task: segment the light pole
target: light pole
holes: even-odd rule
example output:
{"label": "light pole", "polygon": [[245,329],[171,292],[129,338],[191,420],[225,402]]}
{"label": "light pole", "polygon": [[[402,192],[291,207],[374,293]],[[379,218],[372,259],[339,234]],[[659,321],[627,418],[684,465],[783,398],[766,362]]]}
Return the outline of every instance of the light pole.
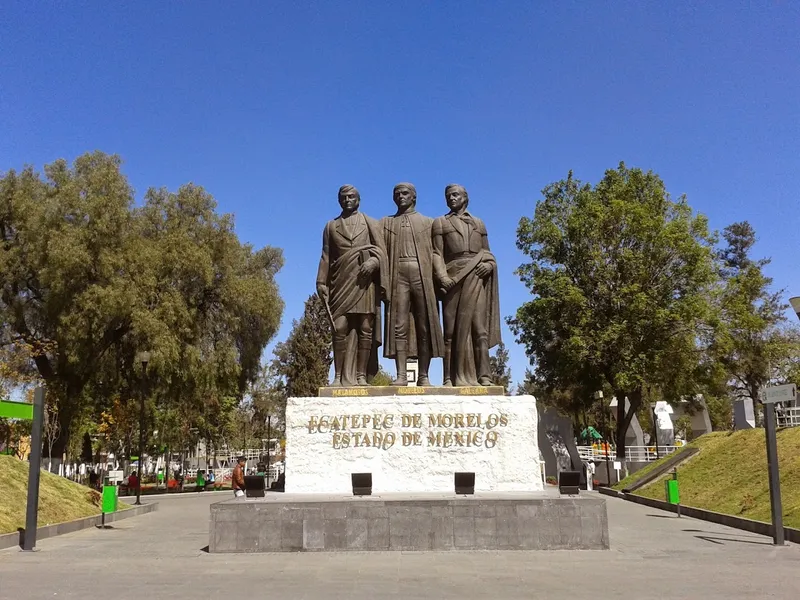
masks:
{"label": "light pole", "polygon": [[657,459],[660,459],[660,452],[658,440],[658,429],[656,411],[657,402],[651,402],[650,405],[652,413],[653,429],[654,438],[656,450]]}
{"label": "light pole", "polygon": [[147,366],[150,359],[150,351],[141,351],[138,356],[142,369],[142,382],[140,392],[140,415],[139,448],[139,457],[138,462],[139,470],[138,484],[135,505],[141,505],[141,492],[144,472],[143,471],[144,459],[144,436],[145,414],[145,390]]}
{"label": "light pole", "polygon": [[[603,401],[603,394],[602,390],[599,390],[594,393],[594,399],[599,400],[601,409],[601,428],[605,437],[606,430],[605,421],[605,405]],[[605,456],[605,460],[607,475],[607,481],[609,488],[612,484],[610,475],[609,454],[609,445],[606,439],[603,437],[603,449]]]}
{"label": "light pole", "polygon": [[267,438],[267,456],[266,465],[267,481],[269,484],[270,474],[270,467],[271,439],[271,415],[268,415],[267,420],[268,435]]}

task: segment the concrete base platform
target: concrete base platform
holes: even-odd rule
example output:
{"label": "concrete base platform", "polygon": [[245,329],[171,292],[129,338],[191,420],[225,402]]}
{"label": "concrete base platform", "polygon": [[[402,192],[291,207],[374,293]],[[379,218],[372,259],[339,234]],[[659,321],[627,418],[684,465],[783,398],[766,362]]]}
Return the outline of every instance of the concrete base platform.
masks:
{"label": "concrete base platform", "polygon": [[434,550],[518,550],[609,549],[608,523],[605,500],[595,495],[575,497],[555,497],[540,493],[483,493],[472,496],[456,496],[452,494],[397,494],[361,497],[308,494],[274,494],[258,500],[229,500],[211,505],[209,552],[214,553],[244,552]]}

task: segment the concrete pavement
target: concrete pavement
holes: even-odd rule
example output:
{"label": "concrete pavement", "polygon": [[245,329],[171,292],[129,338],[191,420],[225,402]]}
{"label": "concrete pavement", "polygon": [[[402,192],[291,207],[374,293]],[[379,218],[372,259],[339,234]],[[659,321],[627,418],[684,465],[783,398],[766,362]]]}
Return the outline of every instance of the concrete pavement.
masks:
{"label": "concrete pavement", "polygon": [[217,555],[207,554],[209,503],[229,497],[223,493],[162,497],[158,512],[120,522],[109,530],[91,530],[40,541],[39,552],[28,554],[13,550],[0,551],[0,599],[79,598],[155,599],[210,598],[214,596],[297,599],[381,598],[424,599],[621,598],[627,600],[670,599],[800,598],[800,546],[773,548],[768,538],[687,518],[678,519],[667,513],[612,498],[607,498],[612,551],[380,553],[296,553]]}

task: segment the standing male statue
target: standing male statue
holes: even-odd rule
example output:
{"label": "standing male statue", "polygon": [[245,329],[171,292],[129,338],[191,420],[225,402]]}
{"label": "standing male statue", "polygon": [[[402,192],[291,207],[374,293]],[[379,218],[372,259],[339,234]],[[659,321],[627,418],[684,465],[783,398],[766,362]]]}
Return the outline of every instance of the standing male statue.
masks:
{"label": "standing male statue", "polygon": [[[387,288],[388,272],[387,256],[381,230],[377,221],[359,212],[360,194],[353,185],[344,185],[339,189],[338,198],[341,209],[340,216],[326,224],[323,233],[322,253],[316,283],[319,296],[327,305],[333,330],[334,378],[332,386],[368,385],[368,364],[377,365],[377,348],[380,344],[380,301]],[[369,360],[374,352],[374,361]]]}
{"label": "standing male statue", "polygon": [[463,186],[452,184],[445,188],[445,198],[451,212],[435,219],[433,227],[434,271],[442,293],[444,332],[444,365],[443,372],[444,386],[492,386],[490,371],[489,349],[500,343],[500,318],[496,260],[490,252],[486,228],[482,220],[470,214],[467,210],[469,200],[467,192]]}
{"label": "standing male statue", "polygon": [[419,367],[417,385],[422,386],[431,386],[428,374],[431,358],[442,356],[444,343],[439,322],[438,307],[433,281],[433,251],[431,233],[433,219],[416,212],[416,189],[411,183],[400,183],[394,187],[393,198],[398,210],[395,215],[385,217],[381,220],[388,256],[390,278],[387,299],[384,356],[396,360],[397,377],[392,385],[407,385],[407,360],[410,355],[418,357]]}

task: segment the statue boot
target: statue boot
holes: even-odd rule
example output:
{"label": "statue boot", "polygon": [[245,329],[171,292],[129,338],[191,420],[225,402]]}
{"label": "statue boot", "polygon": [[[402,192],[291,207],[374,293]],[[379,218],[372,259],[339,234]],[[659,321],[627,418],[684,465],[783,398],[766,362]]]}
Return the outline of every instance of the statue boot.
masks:
{"label": "statue boot", "polygon": [[393,386],[408,386],[407,373],[407,342],[397,342],[396,344],[396,355],[395,359],[397,376],[392,383]]}

